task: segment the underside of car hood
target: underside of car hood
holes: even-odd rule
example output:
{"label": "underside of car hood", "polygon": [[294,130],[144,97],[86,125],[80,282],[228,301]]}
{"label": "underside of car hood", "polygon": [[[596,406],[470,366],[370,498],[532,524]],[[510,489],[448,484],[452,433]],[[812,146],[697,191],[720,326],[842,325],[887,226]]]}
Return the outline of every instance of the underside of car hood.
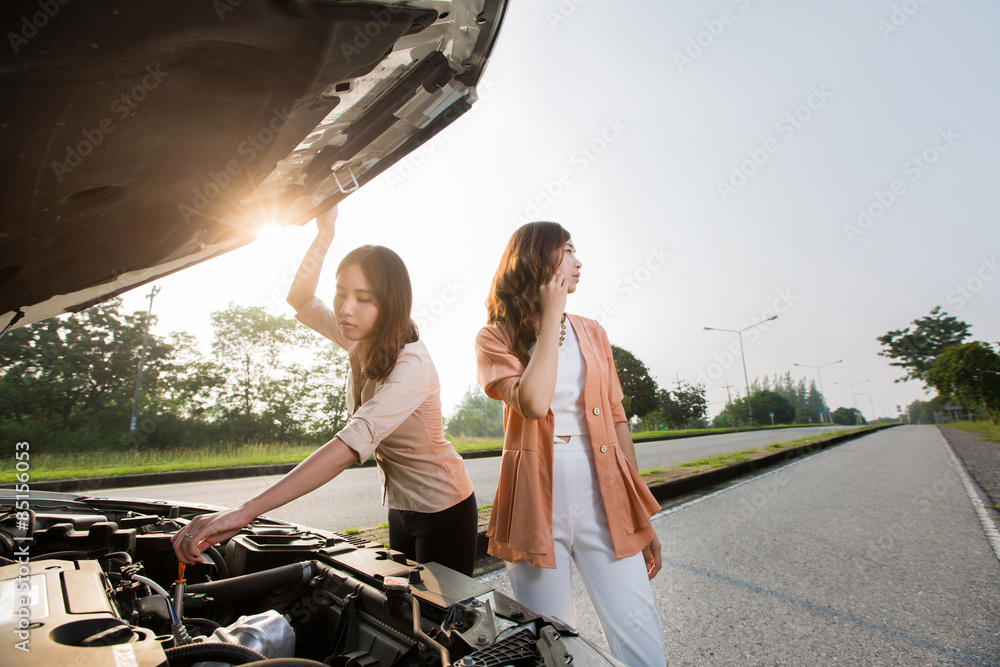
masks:
{"label": "underside of car hood", "polygon": [[506,8],[503,0],[445,0],[405,2],[339,2],[332,0],[179,0],[168,2],[34,0],[5,3],[1,13],[7,33],[0,69],[0,297],[0,328],[79,310],[167,274],[249,243],[264,224],[303,224],[385,170],[464,113],[476,99],[475,90]]}

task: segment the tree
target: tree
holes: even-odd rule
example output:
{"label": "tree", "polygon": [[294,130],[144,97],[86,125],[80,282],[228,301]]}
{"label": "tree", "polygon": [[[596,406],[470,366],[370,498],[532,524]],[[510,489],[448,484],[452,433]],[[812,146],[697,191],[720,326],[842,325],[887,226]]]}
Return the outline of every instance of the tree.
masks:
{"label": "tree", "polygon": [[[128,431],[139,357],[145,324],[145,313],[141,310],[128,315],[121,312],[121,299],[115,298],[73,315],[51,318],[10,331],[0,341],[0,402],[6,407],[2,421],[10,430],[4,431],[21,439],[34,438],[34,442],[55,449],[81,444],[113,443]],[[148,343],[144,371],[142,406],[154,405],[164,393],[163,378],[171,363],[173,346],[151,333]]]}
{"label": "tree", "polygon": [[790,424],[795,422],[795,409],[786,397],[775,391],[761,391],[755,393],[750,397],[756,423],[766,425],[771,423],[770,413],[774,413],[774,424]]}
{"label": "tree", "polygon": [[928,401],[915,400],[910,404],[906,408],[910,424],[936,424],[935,413],[940,413],[944,412],[949,402],[947,398],[939,395]]}
{"label": "tree", "polygon": [[692,385],[685,382],[680,382],[677,389],[670,391],[661,389],[656,394],[659,407],[658,411],[661,418],[669,424],[671,429],[682,429],[688,427],[690,423],[704,418],[707,412],[707,401],[705,397],[705,387],[700,384]]}
{"label": "tree", "polygon": [[502,412],[502,403],[487,396],[477,384],[468,388],[454,415],[447,422],[447,434],[451,437],[485,437],[494,438],[503,437],[504,431]]}
{"label": "tree", "polygon": [[628,417],[643,416],[657,409],[656,384],[651,377],[645,364],[630,352],[617,346],[612,345],[613,358],[617,372],[624,394],[630,400],[622,402]]}
{"label": "tree", "polygon": [[805,406],[810,412],[813,417],[818,421],[823,421],[824,417],[821,420],[821,416],[829,412],[829,408],[826,403],[824,395],[818,389],[814,381],[810,381],[809,389],[806,400]]}
{"label": "tree", "polygon": [[975,406],[982,407],[992,424],[996,425],[1000,409],[1000,357],[989,344],[979,341],[951,346],[943,350],[934,362],[924,373],[924,380],[941,394],[963,403],[965,407],[971,409]]}
{"label": "tree", "polygon": [[221,380],[213,388],[219,416],[229,427],[227,437],[237,440],[283,440],[302,436],[300,424],[293,419],[291,402],[303,394],[295,392],[296,385],[300,390],[304,383],[302,370],[288,365],[283,358],[293,350],[308,346],[310,342],[309,333],[292,319],[267,313],[264,308],[243,306],[230,303],[226,310],[215,312],[211,317],[214,333],[212,348],[215,359],[214,370]]}
{"label": "tree", "polygon": [[864,418],[854,409],[843,407],[838,407],[832,414],[833,423],[841,425],[856,425],[859,423],[864,423]]}
{"label": "tree", "polygon": [[745,427],[750,425],[747,404],[745,397],[739,397],[728,403],[718,415],[713,420],[712,425],[717,428]]}
{"label": "tree", "polygon": [[316,362],[308,372],[303,382],[303,398],[296,404],[301,408],[297,418],[306,424],[312,434],[324,441],[329,440],[347,424],[351,416],[347,404],[347,381],[350,371],[349,362],[346,351],[317,334],[314,338],[322,340],[322,344],[316,356]]}
{"label": "tree", "polygon": [[818,415],[808,408],[806,407],[795,408],[795,424],[804,424],[818,422]]}
{"label": "tree", "polygon": [[947,347],[960,344],[970,335],[968,324],[948,315],[936,306],[928,316],[912,321],[912,327],[891,331],[877,339],[883,346],[880,356],[895,359],[889,364],[906,370],[906,376],[895,381],[917,380],[924,381],[925,375],[935,360]]}

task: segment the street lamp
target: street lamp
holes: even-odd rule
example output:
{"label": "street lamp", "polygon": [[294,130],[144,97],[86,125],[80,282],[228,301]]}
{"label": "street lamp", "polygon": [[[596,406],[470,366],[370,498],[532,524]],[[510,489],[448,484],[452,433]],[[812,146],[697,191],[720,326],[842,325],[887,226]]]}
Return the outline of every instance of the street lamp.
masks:
{"label": "street lamp", "polygon": [[873,421],[877,419],[877,416],[875,411],[873,397],[885,393],[881,391],[873,394],[865,394],[863,393],[860,395],[869,397],[870,402],[870,406],[872,413],[872,419]]}
{"label": "street lamp", "polygon": [[859,385],[869,381],[871,379],[866,379],[866,380],[851,384],[847,383],[835,382],[835,384],[839,384],[851,387],[854,403],[854,408],[856,416],[856,422],[860,424],[860,419],[857,418],[860,413],[857,406],[857,396],[856,392],[854,388]]}
{"label": "street lamp", "polygon": [[741,356],[745,380],[745,384],[747,393],[748,415],[751,427],[753,423],[752,408],[751,404],[749,386],[742,340],[742,332],[760,325],[764,322],[771,321],[777,319],[777,314],[739,330],[723,329],[703,326],[704,330],[719,331],[737,333],[739,339]]}
{"label": "street lamp", "polygon": [[[814,366],[810,365],[795,363],[792,365],[812,368],[816,370],[818,375],[821,394],[823,395],[823,399],[825,400],[825,390],[824,392],[821,376],[820,369],[824,367],[844,362],[841,360],[837,360],[829,363],[818,366]],[[830,415],[830,421],[832,424],[832,415]]]}

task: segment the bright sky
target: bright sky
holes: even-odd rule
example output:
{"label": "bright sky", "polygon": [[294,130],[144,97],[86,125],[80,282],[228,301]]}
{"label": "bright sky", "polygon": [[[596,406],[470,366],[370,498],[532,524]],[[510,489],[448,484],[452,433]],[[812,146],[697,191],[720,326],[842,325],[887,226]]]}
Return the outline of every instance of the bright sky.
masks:
{"label": "bright sky", "polygon": [[[386,244],[404,257],[414,284],[415,317],[439,371],[446,417],[476,378],[472,338],[485,321],[484,298],[506,241],[521,221],[557,220],[571,232],[583,265],[582,280],[567,309],[602,321],[612,342],[637,354],[663,388],[677,380],[707,383],[711,415],[723,408],[729,390],[744,395],[736,333],[705,331],[704,326],[737,330],[777,313],[778,319],[743,334],[749,379],[791,371],[794,377],[816,378],[814,367],[844,359],[821,372],[830,405],[853,407],[852,383],[865,416],[895,414],[895,406],[927,398],[919,383],[893,384],[900,373],[878,354],[877,337],[928,313],[936,305],[968,323],[977,340],[1000,341],[1000,202],[995,194],[1000,152],[1000,6],[981,0],[960,3],[888,0],[813,3],[742,0],[702,2],[546,0],[512,3],[474,109],[426,146],[342,203],[336,243],[320,285],[320,296],[333,298],[333,267],[345,251],[364,243]],[[312,224],[278,233],[230,254],[158,281],[158,333],[187,330],[209,345],[209,314],[233,301],[292,316],[284,300],[293,272],[316,230]],[[125,295],[127,309],[144,309],[147,285]]]}

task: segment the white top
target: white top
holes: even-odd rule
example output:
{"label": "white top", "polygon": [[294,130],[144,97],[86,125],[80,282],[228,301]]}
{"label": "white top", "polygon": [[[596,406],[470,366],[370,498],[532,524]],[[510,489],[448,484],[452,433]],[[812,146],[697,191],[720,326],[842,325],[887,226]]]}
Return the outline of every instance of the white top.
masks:
{"label": "white top", "polygon": [[418,340],[403,347],[392,370],[384,381],[377,382],[363,376],[356,345],[342,337],[333,311],[315,296],[295,315],[298,321],[330,339],[348,351],[351,371],[347,386],[347,403],[353,417],[337,435],[356,455],[359,464],[374,453],[381,474],[384,494],[390,508],[423,512],[437,512],[451,507],[468,497],[474,489],[463,460],[443,434],[438,375],[424,343]]}
{"label": "white top", "polygon": [[567,318],[563,343],[558,350],[557,379],[553,398],[550,406],[554,416],[554,436],[569,436],[590,435],[586,422],[583,389],[585,378],[585,365],[575,332]]}

